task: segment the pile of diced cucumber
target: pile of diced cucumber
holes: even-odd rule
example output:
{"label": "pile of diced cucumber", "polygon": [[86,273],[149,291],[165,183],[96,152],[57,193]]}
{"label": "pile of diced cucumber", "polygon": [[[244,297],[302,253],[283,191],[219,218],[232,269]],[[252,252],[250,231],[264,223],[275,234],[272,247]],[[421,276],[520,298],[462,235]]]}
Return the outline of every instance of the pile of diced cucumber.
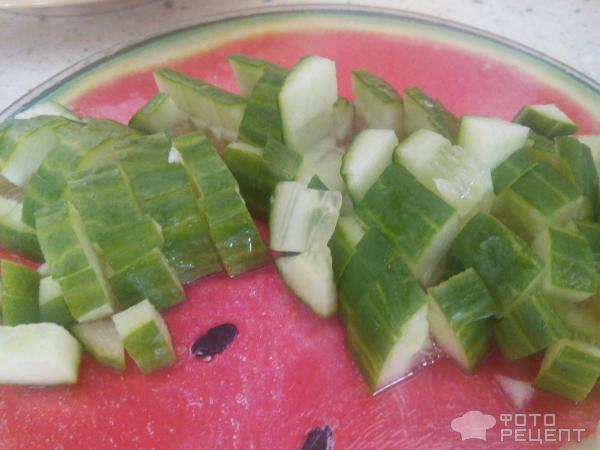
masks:
{"label": "pile of diced cucumber", "polygon": [[599,202],[600,136],[573,136],[579,127],[555,105],[525,105],[513,120],[469,115],[458,118],[419,88],[406,88],[401,96],[390,83],[363,69],[352,72],[353,101],[338,96],[335,62],[318,56],[306,56],[290,69],[248,56],[234,55],[229,59],[241,96],[167,68],[153,71],[160,92],[133,115],[127,127],[108,120],[79,118],[58,103],[46,103],[0,125],[0,172],[3,176],[0,203],[0,244],[13,252],[44,264],[37,271],[8,261],[2,262],[2,326],[0,330],[0,383],[53,384],[76,382],[82,347],[103,365],[123,370],[126,350],[144,374],[172,364],[175,357],[166,325],[158,312],[185,300],[183,284],[223,270],[232,277],[263,265],[271,259],[251,216],[269,223],[270,249],[279,253],[274,264],[285,282],[299,299],[324,318],[338,313],[345,327],[347,345],[371,390],[377,392],[414,372],[440,348],[463,369],[472,373],[496,344],[512,360],[545,352],[534,386],[573,400],[584,400],[600,376],[600,243]]}

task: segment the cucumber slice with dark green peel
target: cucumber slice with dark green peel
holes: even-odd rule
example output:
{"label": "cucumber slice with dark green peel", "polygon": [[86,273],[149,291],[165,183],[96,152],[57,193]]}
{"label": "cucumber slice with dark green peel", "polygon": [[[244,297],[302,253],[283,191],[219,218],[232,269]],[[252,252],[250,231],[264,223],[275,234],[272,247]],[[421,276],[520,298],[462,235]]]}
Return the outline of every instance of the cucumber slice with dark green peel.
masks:
{"label": "cucumber slice with dark green peel", "polygon": [[572,231],[576,230],[587,242],[592,253],[593,263],[596,272],[600,277],[600,223],[595,222],[575,221],[567,227]]}
{"label": "cucumber slice with dark green peel", "polygon": [[595,212],[598,205],[599,179],[590,148],[575,138],[565,137],[558,137],[555,141],[559,158],[558,171],[575,185],[584,195],[591,205],[591,207]]}
{"label": "cucumber slice with dark green peel", "polygon": [[563,339],[554,343],[546,352],[539,371],[534,382],[537,387],[575,401],[580,401],[585,399],[595,385],[600,375],[600,347],[591,344],[569,339]]}
{"label": "cucumber slice with dark green peel", "polygon": [[229,62],[240,90],[240,94],[246,98],[250,96],[256,84],[263,74],[266,68],[281,68],[268,61],[243,55],[232,54],[228,58]]}
{"label": "cucumber slice with dark green peel", "polygon": [[136,129],[149,134],[164,132],[170,135],[176,135],[191,131],[191,125],[186,114],[179,110],[172,98],[167,94],[162,91],[155,95],[137,111],[133,115],[129,121],[129,127]]}
{"label": "cucumber slice with dark green peel", "polygon": [[273,193],[278,183],[285,181],[292,181],[296,179],[303,161],[303,156],[281,143],[270,138],[264,148],[263,157],[263,162],[261,168],[261,175],[268,185],[269,198]]}
{"label": "cucumber slice with dark green peel", "polygon": [[365,70],[354,70],[352,73],[352,86],[355,97],[355,107],[357,126],[359,130],[364,128],[379,129],[389,129],[394,131],[399,139],[404,136],[404,110],[402,100],[395,89],[384,80]]}
{"label": "cucumber slice with dark green peel", "polygon": [[329,189],[322,181],[319,177],[318,175],[314,175],[310,180],[307,186],[307,188],[312,189],[325,190],[329,190]]}
{"label": "cucumber slice with dark green peel", "polygon": [[273,250],[288,252],[305,252],[312,248],[319,248],[326,245],[333,234],[339,215],[342,201],[341,194],[336,191],[328,191],[306,188],[302,183],[294,182],[282,182],[277,185],[274,193],[269,223],[270,247]]}
{"label": "cucumber slice with dark green peel", "polygon": [[510,313],[498,322],[495,327],[496,340],[505,357],[512,360],[522,358],[545,349],[552,344],[562,338],[569,336],[569,332],[545,298],[539,295],[533,295],[518,302]]}
{"label": "cucumber slice with dark green peel", "polygon": [[286,79],[280,91],[278,100],[283,132],[284,142],[293,150],[301,154],[310,149],[325,137],[330,135],[333,129],[333,105],[337,99],[337,84],[335,63],[328,59],[315,56],[308,56],[301,59],[292,69]]}
{"label": "cucumber slice with dark green peel", "polygon": [[0,326],[0,384],[30,385],[45,386],[68,384],[75,384],[78,380],[81,357],[81,345],[64,328],[56,324],[44,323],[21,325],[13,327]]}
{"label": "cucumber slice with dark green peel", "polygon": [[176,356],[172,346],[170,334],[163,319],[154,307],[149,301],[145,300],[113,316],[112,320],[127,352],[132,358],[142,373],[147,374],[159,369],[172,365],[176,360]]}
{"label": "cucumber slice with dark green peel", "polygon": [[264,147],[269,139],[273,139],[282,142],[283,140],[283,128],[278,101],[279,95],[288,74],[287,70],[274,66],[266,66],[263,70],[262,74],[253,88],[250,96],[239,127],[238,137],[240,141],[259,147]]}
{"label": "cucumber slice with dark green peel", "polygon": [[529,134],[528,142],[525,147],[525,151],[528,157],[531,161],[549,164],[553,167],[557,167],[559,160],[559,156],[553,139],[544,136],[531,131]]}
{"label": "cucumber slice with dark green peel", "polygon": [[0,196],[0,245],[6,249],[14,253],[34,261],[42,261],[43,258],[35,230],[31,227],[23,222],[21,218],[22,214],[23,204],[19,201]]}
{"label": "cucumber slice with dark green peel", "polygon": [[21,324],[35,323],[40,321],[39,301],[38,302],[40,277],[36,270],[23,265],[12,262],[8,260],[2,260],[0,265],[2,276],[1,296],[2,294],[2,318],[5,325],[13,326]]}
{"label": "cucumber slice with dark green peel", "polygon": [[65,301],[61,287],[50,275],[40,279],[39,286],[39,305],[40,317],[42,322],[50,322],[65,326],[70,324],[75,321],[70,312]]}
{"label": "cucumber slice with dark green peel", "polygon": [[270,255],[259,233],[253,220],[245,206],[242,198],[236,190],[223,190],[200,200],[200,208],[205,214],[210,231],[210,235],[220,257],[222,265],[230,277],[261,267],[270,261]]}
{"label": "cucumber slice with dark green peel", "polygon": [[493,327],[493,317],[495,313],[495,304],[489,292],[481,279],[472,268],[454,276],[437,286],[428,290],[429,298],[428,318],[432,335],[443,350],[462,367],[468,371],[473,371],[492,347],[494,342]]}
{"label": "cucumber slice with dark green peel", "polygon": [[560,319],[569,331],[573,338],[598,345],[600,345],[600,302],[597,297],[578,303],[567,302],[559,300],[549,300],[550,305]]}
{"label": "cucumber slice with dark green peel", "polygon": [[358,244],[364,235],[365,231],[361,223],[354,215],[339,217],[333,236],[327,243],[331,251],[333,266],[334,276],[336,283],[339,281],[355,251]]}
{"label": "cucumber slice with dark green peel", "polygon": [[[427,320],[427,297],[408,267],[399,257],[388,263],[368,285],[362,296],[345,296],[341,298],[344,322],[347,333],[347,343],[351,350],[355,360],[372,391],[376,392],[392,384],[412,372],[423,360],[424,352],[430,349],[429,328]],[[362,256],[357,253],[353,259]],[[363,260],[367,265],[369,260]]]}
{"label": "cucumber slice with dark green peel", "polygon": [[242,119],[246,105],[246,100],[242,98],[207,83],[199,79],[195,79],[170,69],[163,68],[154,70],[154,77],[160,91],[168,93],[180,110],[194,117],[207,125],[219,127],[231,141],[236,139],[240,123]]}
{"label": "cucumber slice with dark green peel", "polygon": [[112,292],[107,282],[98,256],[85,230],[80,216],[75,208],[70,203],[62,201],[36,212],[36,225],[41,248],[48,263],[51,275],[60,285],[64,295],[65,301],[74,319],[80,322],[96,320],[111,315],[115,309],[115,300]]}
{"label": "cucumber slice with dark green peel", "polygon": [[331,317],[337,311],[337,297],[332,265],[332,256],[328,247],[324,246],[320,248],[314,248],[306,252],[295,255],[276,258],[275,263],[278,271],[284,281],[297,297],[311,308],[318,315],[324,317]]}
{"label": "cucumber slice with dark green peel", "polygon": [[552,299],[577,302],[584,300],[595,294],[598,288],[598,280],[592,251],[586,239],[577,232],[554,227],[549,227],[533,241],[532,247],[541,257],[547,265],[547,269],[544,278],[542,289],[545,296]]}
{"label": "cucumber slice with dark green peel", "polygon": [[491,208],[493,197],[492,181],[489,171],[485,168],[475,159],[458,146],[452,146],[448,140],[439,134],[427,129],[423,129],[415,132],[401,142],[394,152],[394,160],[400,163],[405,167],[424,185],[457,210],[463,221],[478,211],[488,212]]}
{"label": "cucumber slice with dark green peel", "polygon": [[523,148],[515,152],[492,171],[491,175],[494,189],[494,193],[498,194],[505,188],[511,185],[523,175],[534,168],[538,164],[527,156],[527,149]]}
{"label": "cucumber slice with dark green peel", "polygon": [[463,116],[460,121],[458,140],[458,144],[469,154],[480,161],[484,167],[491,171],[494,169],[516,151],[524,147],[526,143],[529,133],[529,129],[521,125],[505,121],[498,118],[479,116]]}
{"label": "cucumber slice with dark green peel", "polygon": [[600,135],[581,135],[576,137],[579,141],[587,146],[590,150],[596,169],[600,174]]}
{"label": "cucumber slice with dark green peel", "polygon": [[91,356],[101,364],[119,370],[125,370],[125,354],[123,344],[112,319],[107,318],[97,321],[80,324],[76,324],[71,327],[71,331],[74,336]]}
{"label": "cucumber slice with dark green peel", "polygon": [[54,147],[56,140],[55,129],[70,122],[64,118],[56,116],[40,116],[29,119],[15,119],[5,123],[6,129],[0,140],[0,174],[17,186],[24,187],[40,165],[50,150]]}
{"label": "cucumber slice with dark green peel", "polygon": [[564,136],[572,134],[576,132],[578,127],[569,117],[554,104],[545,104],[543,105],[529,105],[522,108],[514,119],[515,122],[526,126],[530,128],[535,132],[548,137]]}
{"label": "cucumber slice with dark green peel", "polygon": [[458,128],[458,119],[450,112],[437,100],[429,96],[418,88],[409,88],[404,90],[404,132],[408,135],[420,129],[424,129],[433,131],[442,135],[453,143],[457,142]]}
{"label": "cucumber slice with dark green peel", "polygon": [[540,164],[527,172],[500,193],[493,206],[492,213],[526,241],[531,242],[549,225],[564,226],[572,219],[585,219],[590,217],[591,211],[583,196],[574,185],[546,164]]}
{"label": "cucumber slice with dark green peel", "polygon": [[384,130],[374,129],[361,131],[354,139],[342,159],[341,173],[347,186],[350,195],[355,205],[358,205],[362,200],[365,194],[380,176],[387,166],[391,164],[394,150],[398,144],[398,140],[393,130]]}
{"label": "cucumber slice with dark green peel", "polygon": [[542,260],[519,238],[500,222],[488,214],[479,213],[470,220],[452,243],[450,250],[450,257],[456,259],[466,268],[473,268],[481,278],[491,293],[496,303],[498,315],[502,317],[508,315],[520,299],[527,297],[537,289],[542,279],[543,269]]}
{"label": "cucumber slice with dark green peel", "polygon": [[355,132],[355,109],[354,104],[344,97],[339,97],[333,105],[334,121],[334,127],[333,132],[337,145],[345,146],[352,138]]}
{"label": "cucumber slice with dark green peel", "polygon": [[30,108],[15,115],[15,119],[29,119],[40,116],[59,116],[69,120],[78,121],[79,119],[75,114],[62,104],[51,100],[49,100],[35,105]]}
{"label": "cucumber slice with dark green peel", "polygon": [[405,168],[399,164],[391,164],[367,192],[356,211],[357,217],[368,226],[380,229],[383,234],[400,253],[413,272],[423,283],[427,284],[435,268],[447,250],[458,231],[459,220],[456,210],[424,186]]}

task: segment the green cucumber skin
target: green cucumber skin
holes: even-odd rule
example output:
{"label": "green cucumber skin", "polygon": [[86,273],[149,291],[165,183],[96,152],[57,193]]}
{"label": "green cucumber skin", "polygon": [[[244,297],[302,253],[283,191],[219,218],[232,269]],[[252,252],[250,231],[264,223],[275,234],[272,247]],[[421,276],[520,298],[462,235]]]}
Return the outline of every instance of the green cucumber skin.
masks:
{"label": "green cucumber skin", "polygon": [[561,122],[548,117],[537,111],[529,106],[524,106],[514,119],[514,122],[521,124],[530,128],[535,132],[547,137],[551,138],[559,136],[563,136],[572,134],[576,132],[578,127],[575,123]]}
{"label": "green cucumber skin", "polygon": [[532,162],[545,163],[553,167],[557,167],[559,162],[559,156],[553,139],[544,136],[531,131],[530,131],[528,139],[528,145],[525,150],[528,157]]}
{"label": "green cucumber skin", "polygon": [[154,249],[110,276],[109,281],[111,287],[117,297],[122,308],[127,308],[147,299],[159,310],[164,310],[185,300],[185,294],[179,281],[164,256],[158,249]]}
{"label": "green cucumber skin", "polygon": [[527,148],[522,149],[517,151],[492,171],[492,178],[495,194],[499,194],[504,189],[510,186],[523,175],[533,169],[537,164],[528,157],[527,152]]}
{"label": "green cucumber skin", "polygon": [[130,119],[128,125],[132,128],[150,134],[163,132],[172,135],[177,135],[181,131],[191,127],[188,120],[187,115],[179,110],[169,95],[163,92],[160,92],[155,95],[137,111],[133,115]]}
{"label": "green cucumber skin", "polygon": [[[98,278],[98,274],[90,267],[80,271],[58,278],[57,281],[62,289],[66,305],[74,319],[81,322],[94,320],[109,316],[116,311],[116,300],[111,292],[107,288]],[[98,311],[90,317],[89,313]]]}
{"label": "green cucumber skin", "polygon": [[253,88],[247,104],[240,124],[238,136],[240,141],[259,147],[264,147],[270,138],[283,143],[283,132],[278,100],[279,93],[284,83],[288,73],[287,70],[273,66],[266,66],[263,70],[262,74]]}
{"label": "green cucumber skin", "polygon": [[575,221],[574,223],[578,232],[586,239],[592,253],[593,260],[593,264],[597,274],[600,274],[600,223],[595,222]]}
{"label": "green cucumber skin", "polygon": [[[442,135],[455,144],[458,137],[458,119],[450,112],[437,100],[427,95],[420,88],[408,88],[404,90],[404,130],[407,135],[421,128],[425,128],[438,133]],[[413,108],[420,110],[422,114],[426,116],[426,122],[411,120],[413,115]]]}
{"label": "green cucumber skin", "polygon": [[310,180],[307,186],[308,189],[326,190],[330,190],[329,189],[322,181],[319,176],[315,174]]}
{"label": "green cucumber skin", "polygon": [[479,213],[470,220],[452,243],[450,250],[451,257],[457,259],[466,268],[472,267],[485,283],[495,301],[498,313],[501,317],[509,314],[519,299],[531,292],[537,287],[541,280],[543,272],[543,264],[540,258],[528,248],[525,242],[512,233],[508,228],[496,219],[486,213]]}
{"label": "green cucumber skin", "polygon": [[598,199],[599,185],[598,174],[595,167],[590,148],[576,139],[568,137],[560,137],[555,140],[559,161],[558,170],[578,188],[590,202],[591,208],[595,211],[598,205]]}
{"label": "green cucumber skin", "polygon": [[143,374],[148,374],[152,372],[173,365],[176,360],[176,356],[170,343],[165,342],[160,336],[160,329],[154,322],[150,322],[141,326],[123,339],[123,343],[127,351]]}
{"label": "green cucumber skin", "polygon": [[360,222],[353,216],[346,216],[339,219],[332,237],[328,243],[331,252],[333,265],[334,279],[338,283],[355,251],[358,244],[364,235],[365,231]]}
{"label": "green cucumber skin", "polygon": [[120,371],[125,370],[125,352],[119,336],[111,319],[107,318],[99,321],[73,325],[69,330],[80,343],[86,352],[87,352],[97,361],[103,365]]}
{"label": "green cucumber skin", "polygon": [[[413,270],[418,267],[428,247],[443,227],[454,222],[458,222],[456,210],[450,206],[426,188],[407,170],[399,164],[391,164],[367,192],[361,202],[356,209],[356,214],[367,226],[379,228],[386,237],[400,252],[406,261]],[[389,207],[395,205],[394,209]]]}
{"label": "green cucumber skin", "polygon": [[509,359],[513,360],[523,358],[529,355],[543,350],[561,338],[568,337],[570,333],[544,297],[535,295],[524,299],[517,304],[509,314],[498,322],[495,327],[496,340],[503,354]]}
{"label": "green cucumber skin", "polygon": [[11,212],[5,216],[0,218],[0,245],[7,250],[11,252],[37,262],[43,261],[43,256],[35,230],[21,221],[19,210]]}
{"label": "green cucumber skin", "polygon": [[62,326],[67,326],[75,322],[75,320],[69,310],[63,295],[62,295],[47,302],[39,307],[41,320],[43,322],[48,322],[55,323]]}
{"label": "green cucumber skin", "polygon": [[40,321],[39,302],[39,287],[40,277],[36,270],[30,268],[7,260],[2,260],[0,264],[2,276],[2,303],[1,301],[3,324],[11,326],[15,326],[20,324],[35,323]]}
{"label": "green cucumber skin", "polygon": [[267,67],[269,68],[282,69],[282,68],[266,60],[250,57],[246,55],[233,54],[228,57],[229,62],[239,87],[241,95],[246,98],[250,97],[254,87],[261,77]]}
{"label": "green cucumber skin", "polygon": [[550,300],[549,303],[556,314],[561,319],[573,338],[579,340],[600,346],[600,327],[598,326],[600,322],[600,303],[597,296],[584,302],[575,303],[558,300]]}
{"label": "green cucumber skin", "polygon": [[574,401],[583,401],[595,385],[600,375],[600,347],[570,339],[563,339],[553,344],[547,351],[540,370],[534,382],[535,386]]}
{"label": "green cucumber skin", "polygon": [[265,180],[268,186],[269,197],[273,194],[278,183],[285,181],[292,181],[296,179],[303,161],[303,156],[280,142],[270,139],[266,143],[263,155],[263,161],[260,174]]}

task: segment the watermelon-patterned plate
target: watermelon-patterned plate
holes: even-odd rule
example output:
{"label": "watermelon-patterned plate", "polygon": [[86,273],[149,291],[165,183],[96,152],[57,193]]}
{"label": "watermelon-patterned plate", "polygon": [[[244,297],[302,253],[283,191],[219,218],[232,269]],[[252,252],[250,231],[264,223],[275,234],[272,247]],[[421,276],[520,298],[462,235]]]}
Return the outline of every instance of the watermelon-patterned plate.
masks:
{"label": "watermelon-patterned plate", "polygon": [[[141,375],[129,360],[125,373],[105,369],[86,356],[77,386],[41,389],[0,387],[0,449],[300,449],[310,429],[327,425],[332,429],[335,449],[484,449],[556,448],[591,432],[600,418],[600,388],[578,405],[538,391],[524,409],[518,411],[493,378],[496,373],[530,381],[536,373],[539,357],[511,364],[494,352],[473,376],[466,375],[448,360],[442,360],[373,398],[345,347],[343,330],[337,319],[321,320],[294,298],[271,266],[229,280],[225,275],[211,276],[186,287],[189,300],[164,313],[179,358],[175,366],[148,376]],[[488,34],[429,18],[372,9],[323,9],[271,9],[246,11],[154,36],[87,60],[43,85],[3,113],[2,119],[46,98],[63,102],[82,115],[112,118],[123,122],[156,91],[150,70],[166,65],[231,90],[237,90],[226,56],[234,52],[265,58],[288,67],[305,54],[317,54],[336,60],[341,95],[351,96],[350,73],[353,68],[365,68],[389,80],[397,89],[418,85],[457,114],[490,114],[510,119],[524,103],[555,103],[581,125],[581,133],[600,133],[600,87],[580,74],[532,51]],[[190,344],[210,327],[227,322],[235,324],[240,331],[233,344],[209,363],[190,356]]]}

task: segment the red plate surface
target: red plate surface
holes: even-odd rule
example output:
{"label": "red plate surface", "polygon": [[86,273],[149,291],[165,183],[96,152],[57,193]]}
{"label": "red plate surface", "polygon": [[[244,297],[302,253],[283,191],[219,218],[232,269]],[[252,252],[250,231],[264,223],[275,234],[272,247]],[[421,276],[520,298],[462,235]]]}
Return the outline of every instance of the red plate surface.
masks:
{"label": "red plate surface", "polygon": [[[501,414],[527,413],[556,414],[556,424],[548,429],[594,428],[600,416],[600,389],[594,390],[587,400],[577,406],[539,391],[524,411],[517,411],[492,378],[498,372],[531,381],[539,363],[538,357],[510,364],[495,351],[475,374],[469,377],[445,359],[373,398],[345,347],[343,330],[337,319],[321,320],[295,299],[277,275],[273,265],[233,279],[218,274],[186,287],[189,300],[164,313],[179,359],[174,367],[144,377],[129,360],[125,373],[108,370],[86,357],[82,366],[80,382],[77,386],[41,389],[0,387],[0,449],[109,449],[298,449],[312,427],[328,424],[333,430],[336,449],[401,449],[538,448],[538,442],[515,442],[530,438],[514,428],[526,428],[534,439],[539,435],[530,415],[525,426],[500,423]],[[489,59],[484,55],[430,41],[352,30],[315,30],[272,33],[236,40],[173,62],[170,66],[235,90],[235,84],[225,60],[230,53],[243,53],[267,58],[289,67],[304,54],[319,54],[336,60],[341,94],[350,96],[350,70],[359,67],[366,68],[391,81],[397,89],[416,85],[443,101],[456,114],[491,114],[510,119],[523,104],[554,102],[581,125],[584,132],[600,132],[600,125],[572,99],[515,67]],[[118,78],[80,96],[72,105],[78,113],[126,120],[156,89],[149,70]],[[190,356],[189,347],[195,338],[211,327],[226,322],[236,323],[240,333],[232,346],[208,364]],[[473,410],[492,415],[497,423],[487,432],[487,440],[464,440],[451,427],[451,420]],[[542,445],[556,449],[558,434]],[[502,427],[519,435],[507,436],[501,441]]]}

